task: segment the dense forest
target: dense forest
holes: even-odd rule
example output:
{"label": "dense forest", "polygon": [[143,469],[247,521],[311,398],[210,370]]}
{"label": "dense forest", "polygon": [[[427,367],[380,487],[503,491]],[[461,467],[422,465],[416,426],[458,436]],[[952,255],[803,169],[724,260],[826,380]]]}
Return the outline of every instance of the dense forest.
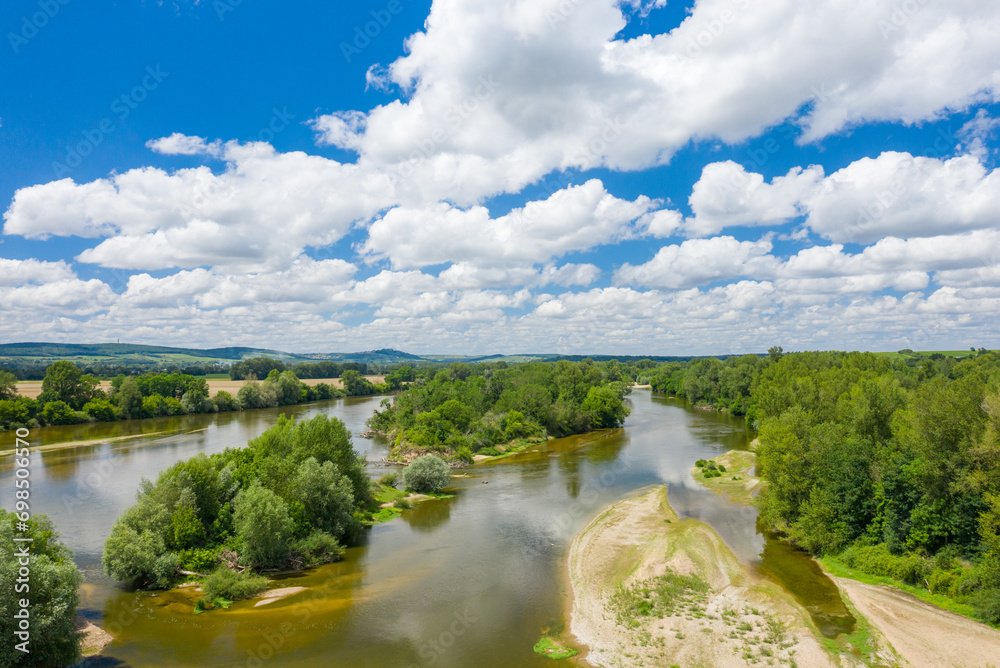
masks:
{"label": "dense forest", "polygon": [[410,449],[438,451],[458,460],[471,461],[475,454],[495,456],[529,443],[595,429],[621,426],[630,411],[623,399],[629,391],[634,375],[619,363],[603,363],[558,361],[554,363],[529,363],[510,366],[503,363],[473,365],[454,363],[428,380],[422,378],[383,404],[369,421],[371,430],[388,436],[393,441],[393,456],[399,457]]}
{"label": "dense forest", "polygon": [[910,366],[871,354],[805,353],[784,356],[763,370],[753,383],[751,402],[760,429],[759,468],[768,485],[757,500],[763,522],[815,554],[835,555],[846,565],[873,575],[894,578],[967,604],[985,621],[1000,623],[1000,355],[985,352],[953,363]]}
{"label": "dense forest", "polygon": [[[59,425],[242,410],[283,406],[347,396],[366,396],[389,391],[389,385],[371,383],[356,369],[337,363],[296,365],[296,369],[312,374],[336,369],[345,386],[342,390],[325,383],[309,386],[301,382],[295,371],[273,368],[262,376],[263,382],[248,382],[235,395],[221,390],[211,397],[207,380],[202,377],[178,373],[152,373],[135,376],[119,375],[111,378],[110,391],[102,390],[98,377],[85,373],[70,361],[60,361],[49,366],[42,383],[42,391],[37,399],[19,396],[16,391],[17,378],[10,373],[0,371],[0,430],[37,427],[41,425]],[[260,358],[267,361],[257,366],[266,366],[268,362],[282,362]],[[248,377],[255,380],[256,376],[249,372]]]}
{"label": "dense forest", "polygon": [[202,607],[254,595],[267,586],[266,578],[254,577],[251,572],[272,569],[300,568],[337,560],[342,556],[344,543],[350,540],[375,508],[371,483],[365,471],[365,459],[353,449],[350,434],[340,420],[321,415],[300,423],[285,418],[240,449],[230,449],[210,456],[200,455],[178,463],[160,473],[155,482],[143,481],[135,504],[121,515],[104,544],[103,567],[112,578],[138,588],[166,588],[175,583],[181,571],[210,575],[202,588],[207,592]]}

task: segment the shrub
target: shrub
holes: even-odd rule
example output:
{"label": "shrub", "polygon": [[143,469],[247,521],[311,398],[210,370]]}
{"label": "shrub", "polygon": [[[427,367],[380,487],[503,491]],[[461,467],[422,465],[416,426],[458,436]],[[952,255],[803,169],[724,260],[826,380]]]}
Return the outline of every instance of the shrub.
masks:
{"label": "shrub", "polygon": [[480,449],[477,454],[489,456],[497,456],[501,454],[496,448],[491,446],[492,447],[488,447]]}
{"label": "shrub", "polygon": [[74,410],[64,401],[58,400],[46,403],[42,410],[42,418],[45,423],[52,425],[66,425],[73,424],[76,420],[76,415]]}
{"label": "shrub", "polygon": [[385,486],[394,487],[396,484],[398,477],[398,473],[394,471],[383,474],[378,480],[378,483]]}
{"label": "shrub", "polygon": [[844,551],[842,558],[847,565],[874,576],[887,577],[902,581],[912,585],[922,585],[931,571],[929,563],[918,555],[912,553],[901,556],[893,555],[883,543],[878,545],[861,547],[853,546]]}
{"label": "shrub", "polygon": [[212,400],[218,412],[230,412],[238,410],[239,406],[232,394],[226,391],[219,391]]}
{"label": "shrub", "polygon": [[704,459],[700,459],[696,461],[695,466],[699,468],[703,468],[707,465],[707,461]]}
{"label": "shrub", "polygon": [[240,573],[223,566],[217,569],[203,581],[202,588],[206,599],[211,600],[221,598],[233,601],[254,597],[269,587],[270,580],[262,576],[250,573]]}
{"label": "shrub", "polygon": [[318,530],[311,533],[308,537],[296,542],[293,546],[293,551],[302,557],[306,566],[319,565],[338,561],[342,558],[346,548],[340,544],[336,538],[328,533]]}
{"label": "shrub", "polygon": [[462,445],[455,449],[454,456],[455,460],[468,463],[474,462],[472,450],[466,445]]}
{"label": "shrub", "polygon": [[216,551],[210,548],[194,548],[183,550],[177,553],[182,569],[199,573],[206,573],[213,569],[218,562]]}
{"label": "shrub", "polygon": [[450,467],[441,459],[433,455],[425,455],[414,460],[407,466],[403,473],[403,477],[406,487],[414,491],[424,493],[431,493],[439,491],[449,484]]}
{"label": "shrub", "polygon": [[410,501],[405,498],[397,498],[393,503],[393,507],[404,510],[410,509],[414,506]]}
{"label": "shrub", "polygon": [[970,601],[978,617],[985,622],[994,625],[1000,625],[1000,588],[995,588],[984,589],[975,594]]}
{"label": "shrub", "polygon": [[83,405],[83,411],[90,415],[94,419],[98,421],[105,422],[113,421],[117,419],[117,412],[114,405],[105,399],[94,399]]}

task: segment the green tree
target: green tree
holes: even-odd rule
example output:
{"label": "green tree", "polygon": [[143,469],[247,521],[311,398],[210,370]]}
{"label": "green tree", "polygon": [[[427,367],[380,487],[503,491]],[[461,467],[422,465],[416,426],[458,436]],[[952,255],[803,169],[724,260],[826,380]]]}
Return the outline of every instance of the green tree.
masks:
{"label": "green tree", "polygon": [[358,527],[353,515],[354,505],[352,484],[349,479],[342,475],[336,465],[331,460],[320,465],[315,457],[310,457],[300,464],[292,483],[293,497],[301,503],[311,526],[322,530],[339,539],[352,534]]}
{"label": "green tree", "polygon": [[136,381],[134,377],[129,376],[124,378],[114,395],[114,399],[123,418],[128,419],[137,419],[145,417],[143,410],[143,397]]}
{"label": "green tree", "polygon": [[599,428],[614,428],[622,425],[630,412],[623,399],[621,391],[612,386],[590,387],[582,404],[582,410],[590,416],[591,424]]}
{"label": "green tree", "polygon": [[240,492],[235,501],[234,518],[234,525],[241,547],[241,559],[251,566],[266,568],[280,565],[289,555],[289,542],[294,530],[294,524],[290,516],[287,504],[276,494],[270,490],[257,484]]}
{"label": "green tree", "polygon": [[404,469],[403,474],[404,483],[407,488],[420,493],[435,493],[447,486],[450,480],[450,467],[441,459],[433,455],[425,455],[414,460]]}
{"label": "green tree", "polygon": [[99,381],[92,376],[86,375],[73,363],[66,361],[57,361],[47,368],[42,384],[42,391],[38,399],[43,402],[62,401],[69,405],[75,410],[81,409],[85,403],[94,397]]}
{"label": "green tree", "polygon": [[4,371],[0,371],[0,400],[14,400],[17,396],[17,378],[14,374]]}
{"label": "green tree", "polygon": [[[61,543],[50,519],[44,515],[36,515],[27,522],[29,529],[25,532],[16,529],[16,515],[0,508],[0,542],[4,547],[0,556],[0,589],[3,593],[4,614],[0,615],[0,634],[3,638],[3,649],[0,653],[0,668],[36,666],[41,667],[74,665],[79,658],[79,635],[74,628],[79,586],[82,578],[72,559],[71,551]],[[23,641],[15,634],[20,630],[14,617],[17,603],[23,598],[29,600],[30,641],[26,647],[31,653],[23,654],[13,647]],[[20,566],[18,548],[28,543],[14,543],[14,537],[34,539],[30,546],[30,591],[14,588],[26,584],[17,582]]]}

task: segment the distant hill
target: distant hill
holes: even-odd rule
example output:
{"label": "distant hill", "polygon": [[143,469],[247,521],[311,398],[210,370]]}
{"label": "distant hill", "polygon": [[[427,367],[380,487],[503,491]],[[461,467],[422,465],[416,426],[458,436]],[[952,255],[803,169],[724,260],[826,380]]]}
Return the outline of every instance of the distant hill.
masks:
{"label": "distant hill", "polygon": [[40,364],[60,360],[68,360],[86,364],[109,363],[138,364],[204,364],[216,362],[228,363],[254,357],[273,357],[289,363],[319,361],[358,362],[385,364],[431,362],[431,360],[397,350],[385,349],[352,353],[300,354],[267,349],[244,347],[228,347],[207,349],[185,348],[112,343],[102,344],[75,344],[28,342],[0,344],[0,363]]}
{"label": "distant hill", "polygon": [[[290,353],[276,350],[247,347],[226,347],[206,349],[153,346],[123,343],[79,344],[25,342],[0,344],[0,366],[43,366],[58,360],[68,360],[81,365],[105,364],[147,366],[227,364],[252,357],[272,357],[288,363],[328,361],[386,365],[397,364],[448,364],[454,362],[474,363],[503,361],[512,364],[536,361],[570,360],[577,361],[589,358],[598,361],[617,359],[623,362],[648,359],[658,363],[668,361],[688,361],[699,356],[567,355],[551,353],[524,353],[481,355],[477,356],[440,354],[417,355],[394,349],[383,349],[346,353]],[[715,356],[724,359],[729,355]]]}

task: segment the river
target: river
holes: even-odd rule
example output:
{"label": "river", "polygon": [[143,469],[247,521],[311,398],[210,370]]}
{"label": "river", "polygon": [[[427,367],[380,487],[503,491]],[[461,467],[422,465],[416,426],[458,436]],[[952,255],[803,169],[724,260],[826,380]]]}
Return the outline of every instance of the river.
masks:
{"label": "river", "polygon": [[[551,665],[531,650],[543,633],[561,633],[568,620],[569,591],[565,576],[565,557],[571,537],[608,505],[650,485],[667,484],[671,503],[680,516],[697,518],[711,525],[744,563],[788,587],[809,609],[827,636],[849,629],[853,624],[833,586],[809,557],[757,532],[755,509],[732,504],[699,486],[688,473],[694,461],[748,446],[743,421],[724,414],[690,409],[680,402],[637,389],[629,399],[633,410],[624,428],[553,440],[532,451],[466,470],[468,477],[454,478],[455,497],[425,502],[398,519],[366,531],[361,544],[349,548],[344,561],[286,579],[276,586],[304,586],[308,590],[265,608],[253,609],[253,602],[238,602],[228,610],[194,615],[192,593],[125,592],[104,576],[99,565],[102,545],[115,519],[133,502],[139,483],[179,460],[238,447],[273,424],[282,412],[304,419],[322,412],[340,419],[357,434],[382,398],[353,398],[274,410],[35,430],[31,445],[130,435],[134,438],[75,448],[35,451],[32,462],[32,512],[51,516],[85,576],[79,612],[117,636],[94,666],[423,666],[495,668]],[[388,453],[384,440],[355,438],[355,447],[375,463]],[[13,489],[11,457],[0,459],[0,488]]]}

